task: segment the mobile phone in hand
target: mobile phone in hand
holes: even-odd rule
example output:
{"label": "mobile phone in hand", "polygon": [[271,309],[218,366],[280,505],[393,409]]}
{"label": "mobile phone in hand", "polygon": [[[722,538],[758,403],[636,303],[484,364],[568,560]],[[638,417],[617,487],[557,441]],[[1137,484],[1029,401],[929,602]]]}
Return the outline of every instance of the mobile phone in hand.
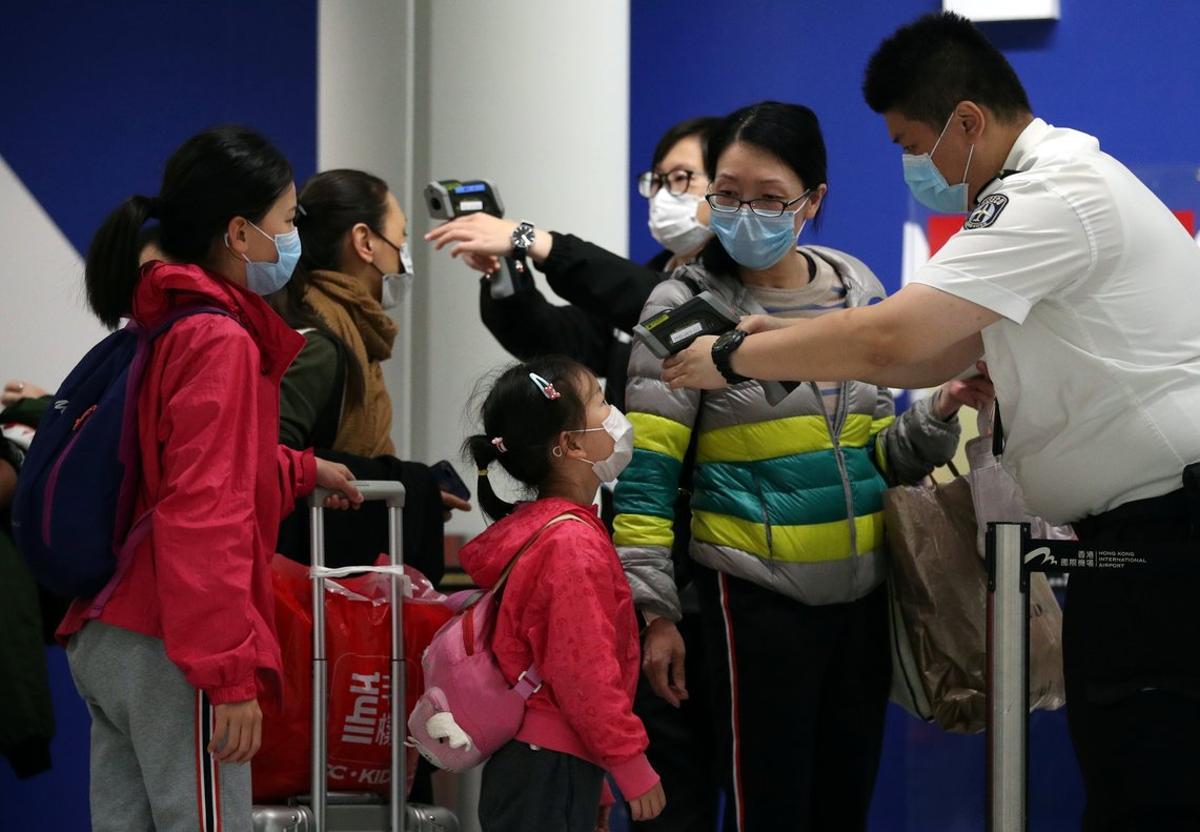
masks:
{"label": "mobile phone in hand", "polygon": [[471,497],[471,492],[461,478],[452,464],[447,460],[442,460],[430,466],[433,478],[441,490],[454,495],[465,501],[469,501]]}

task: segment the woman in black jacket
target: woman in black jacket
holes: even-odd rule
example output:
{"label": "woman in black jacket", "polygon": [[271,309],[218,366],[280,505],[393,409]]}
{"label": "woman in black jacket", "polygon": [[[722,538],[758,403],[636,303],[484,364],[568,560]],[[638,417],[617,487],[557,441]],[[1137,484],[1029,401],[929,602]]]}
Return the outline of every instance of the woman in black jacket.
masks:
{"label": "woman in black jacket", "polygon": [[[386,310],[402,301],[413,270],[407,259],[406,217],[384,181],[364,171],[344,169],[320,173],[311,178],[298,195],[303,212],[297,225],[304,248],[299,268],[287,287],[270,297],[271,304],[290,326],[305,334],[306,345],[282,378],[280,393],[281,443],[293,447],[314,447],[318,456],[344,464],[361,480],[400,480],[406,487],[403,534],[404,558],[437,584],[444,574],[443,523],[450,509],[470,510],[469,503],[441,490],[428,465],[394,457],[390,440],[391,407],[379,365],[390,351],[396,328]],[[359,513],[326,516],[326,565],[336,567],[371,563],[388,545],[386,510],[382,503],[367,503]],[[296,511],[282,523],[277,551],[305,563],[309,556],[308,512]],[[357,430],[347,430],[353,417]]]}

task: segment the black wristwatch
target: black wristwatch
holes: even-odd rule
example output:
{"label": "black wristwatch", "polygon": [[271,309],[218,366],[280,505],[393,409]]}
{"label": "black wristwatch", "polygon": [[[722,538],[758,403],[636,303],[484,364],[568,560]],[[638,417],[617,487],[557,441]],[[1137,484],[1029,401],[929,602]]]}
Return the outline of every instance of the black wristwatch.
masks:
{"label": "black wristwatch", "polygon": [[528,250],[532,245],[534,241],[535,226],[526,221],[521,221],[514,229],[511,236],[512,250],[512,257],[517,260],[523,260],[527,255]]}
{"label": "black wristwatch", "polygon": [[749,378],[738,374],[732,369],[731,363],[732,355],[741,345],[747,334],[739,329],[733,329],[719,336],[711,348],[711,353],[714,364],[718,370],[730,385],[741,383],[749,380]]}

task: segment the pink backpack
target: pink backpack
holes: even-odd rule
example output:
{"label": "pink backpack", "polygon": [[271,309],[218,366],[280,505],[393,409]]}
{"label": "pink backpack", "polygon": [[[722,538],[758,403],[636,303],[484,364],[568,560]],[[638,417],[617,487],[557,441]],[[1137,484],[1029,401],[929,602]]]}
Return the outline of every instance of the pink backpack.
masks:
{"label": "pink backpack", "polygon": [[534,665],[521,674],[515,685],[509,686],[490,646],[500,602],[496,597],[520,557],[551,525],[568,520],[587,522],[574,514],[565,513],[550,520],[533,535],[510,560],[492,590],[471,593],[456,615],[437,632],[422,658],[425,687],[408,720],[410,739],[422,755],[437,767],[454,772],[464,771],[484,761],[519,732],[523,720],[527,699],[541,688],[542,682]]}

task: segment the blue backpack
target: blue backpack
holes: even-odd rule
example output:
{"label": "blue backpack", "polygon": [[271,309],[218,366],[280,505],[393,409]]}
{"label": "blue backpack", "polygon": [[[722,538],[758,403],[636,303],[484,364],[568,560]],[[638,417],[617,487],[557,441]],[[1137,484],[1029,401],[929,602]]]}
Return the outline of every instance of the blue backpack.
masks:
{"label": "blue backpack", "polygon": [[150,530],[147,522],[132,530],[135,494],[141,471],[137,415],[138,395],[154,341],[178,321],[195,314],[232,315],[215,307],[192,306],[176,309],[152,331],[133,320],[92,348],[68,375],[39,424],[21,470],[12,509],[12,525],[16,542],[39,585],[64,598],[92,597],[108,588],[96,605],[102,607],[138,541]]}

